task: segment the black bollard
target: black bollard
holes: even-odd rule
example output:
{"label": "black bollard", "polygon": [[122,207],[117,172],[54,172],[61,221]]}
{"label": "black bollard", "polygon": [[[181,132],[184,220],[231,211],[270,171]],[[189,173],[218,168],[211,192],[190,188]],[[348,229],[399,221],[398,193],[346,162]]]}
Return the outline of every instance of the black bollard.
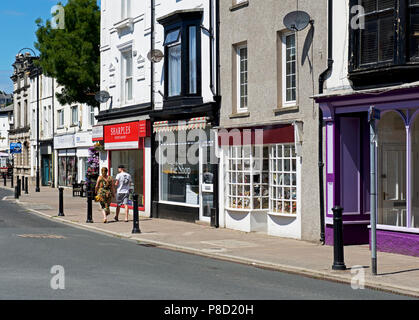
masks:
{"label": "black bollard", "polygon": [[14,188],[14,177],[12,173],[11,178],[11,188]]}
{"label": "black bollard", "polygon": [[15,191],[14,195],[15,199],[18,199],[19,197],[18,188],[19,187],[15,186]]}
{"label": "black bollard", "polygon": [[332,268],[334,270],[347,270],[344,262],[344,256],[343,233],[343,227],[342,216],[343,208],[337,206],[332,209],[333,213],[334,229],[334,262]]}
{"label": "black bollard", "polygon": [[59,211],[58,216],[64,216],[64,211],[63,194],[64,188],[60,187],[59,190]]}
{"label": "black bollard", "polygon": [[7,179],[6,181],[7,177],[6,179],[6,174],[3,175],[4,181],[4,186],[8,185],[7,184]]}
{"label": "black bollard", "polygon": [[23,193],[25,189],[25,178],[26,177],[22,176],[21,183],[21,192]]}
{"label": "black bollard", "polygon": [[89,184],[87,187],[87,218],[86,223],[93,223],[92,214],[92,207],[93,197],[93,193]]}
{"label": "black bollard", "polygon": [[138,202],[138,194],[133,194],[133,228],[132,233],[135,234],[141,233],[141,231],[139,227],[139,221]]}
{"label": "black bollard", "polygon": [[21,185],[20,178],[21,177],[17,176],[16,186],[18,187],[18,194],[20,198],[21,195]]}
{"label": "black bollard", "polygon": [[28,194],[28,177],[26,177],[25,180],[26,180],[25,183],[25,194]]}

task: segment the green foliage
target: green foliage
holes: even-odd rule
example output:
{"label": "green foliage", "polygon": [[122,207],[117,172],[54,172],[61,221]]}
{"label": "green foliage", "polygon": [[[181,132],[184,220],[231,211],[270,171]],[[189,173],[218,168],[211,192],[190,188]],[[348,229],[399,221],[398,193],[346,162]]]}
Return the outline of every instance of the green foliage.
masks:
{"label": "green foliage", "polygon": [[55,78],[58,84],[64,87],[63,91],[56,94],[60,104],[85,103],[94,106],[98,105],[92,94],[100,91],[100,11],[96,0],[68,0],[68,3],[64,6],[65,12],[65,25],[64,29],[53,29],[49,20],[44,24],[41,19],[37,19],[38,30],[36,31],[37,41],[34,46],[39,50],[40,54],[39,65],[47,76]]}

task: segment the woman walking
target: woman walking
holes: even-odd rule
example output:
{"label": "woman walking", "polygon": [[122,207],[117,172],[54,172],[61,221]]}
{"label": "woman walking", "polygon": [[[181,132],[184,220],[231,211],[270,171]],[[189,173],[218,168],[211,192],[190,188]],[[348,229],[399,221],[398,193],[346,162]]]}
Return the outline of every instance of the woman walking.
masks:
{"label": "woman walking", "polygon": [[98,178],[97,183],[95,189],[97,195],[95,200],[101,204],[104,221],[104,223],[107,223],[107,217],[110,213],[110,205],[115,193],[113,178],[110,176],[108,176],[108,169],[104,167],[101,171],[102,175]]}

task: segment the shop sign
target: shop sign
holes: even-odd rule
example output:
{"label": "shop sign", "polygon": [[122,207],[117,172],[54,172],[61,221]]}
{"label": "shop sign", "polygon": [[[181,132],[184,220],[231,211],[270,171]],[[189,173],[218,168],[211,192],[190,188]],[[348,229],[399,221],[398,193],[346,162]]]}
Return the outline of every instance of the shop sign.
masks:
{"label": "shop sign", "polygon": [[139,149],[139,121],[134,122],[112,125],[105,126],[104,134],[105,138],[105,149],[108,150]]}
{"label": "shop sign", "polygon": [[74,148],[75,146],[75,136],[73,133],[72,135],[68,135],[58,136],[54,137],[54,148],[57,149],[63,149]]}
{"label": "shop sign", "polygon": [[143,121],[139,121],[139,137],[149,137],[151,133],[151,129],[150,120],[141,120]]}
{"label": "shop sign", "polygon": [[92,129],[92,141],[103,141],[103,136],[104,138],[103,131],[103,126],[93,126]]}
{"label": "shop sign", "polygon": [[77,133],[75,137],[75,146],[78,147],[90,147],[92,144],[92,135],[89,133],[91,132],[85,132],[81,133]]}

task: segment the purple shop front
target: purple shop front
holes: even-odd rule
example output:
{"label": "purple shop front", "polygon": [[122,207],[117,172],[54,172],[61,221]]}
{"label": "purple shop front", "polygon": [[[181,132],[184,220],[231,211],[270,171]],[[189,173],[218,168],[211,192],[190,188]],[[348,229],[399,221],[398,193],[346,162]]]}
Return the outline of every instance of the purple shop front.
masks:
{"label": "purple shop front", "polygon": [[370,236],[369,228],[370,220],[370,129],[368,121],[368,110],[372,106],[381,111],[381,119],[376,121],[376,136],[372,145],[375,149],[376,155],[377,246],[378,250],[415,256],[419,256],[419,88],[398,88],[381,92],[372,90],[321,96],[316,99],[322,109],[325,128],[326,170],[325,174],[326,232],[326,244],[333,245],[333,219],[332,208],[338,205],[344,208],[343,214],[344,236],[345,245],[368,244]]}

